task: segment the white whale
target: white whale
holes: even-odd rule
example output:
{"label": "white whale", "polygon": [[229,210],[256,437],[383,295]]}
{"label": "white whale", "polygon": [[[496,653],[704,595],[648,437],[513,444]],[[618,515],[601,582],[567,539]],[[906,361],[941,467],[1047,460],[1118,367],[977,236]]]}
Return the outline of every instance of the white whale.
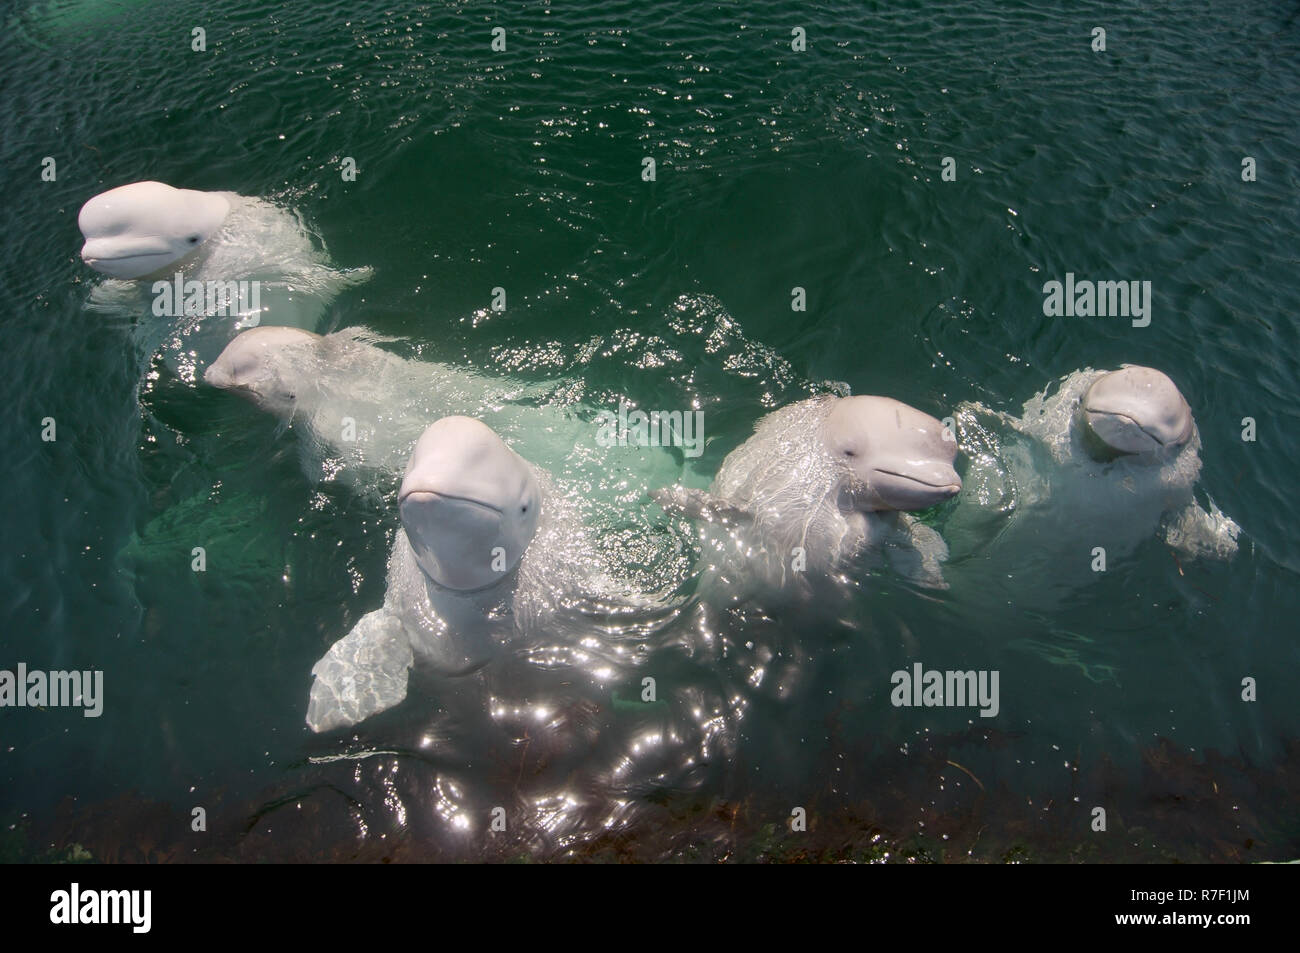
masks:
{"label": "white whale", "polygon": [[190,382],[240,329],[261,324],[316,328],[328,304],[345,288],[370,278],[370,268],[340,270],[332,267],[322,244],[293,212],[259,199],[228,192],[206,192],[176,188],[148,180],[121,186],[91,197],[82,208],[77,220],[84,239],[81,256],[86,265],[109,278],[92,291],[90,305],[95,310],[137,322],[143,355],[148,360],[161,346],[174,372]]}
{"label": "white whale", "polygon": [[601,611],[601,605],[628,604],[602,567],[580,516],[547,475],[523,459],[486,425],[470,418],[450,416],[427,427],[413,451],[398,495],[401,521],[390,555],[384,607],[367,614],[315,664],[306,722],[316,733],[351,725],[399,703],[406,695],[410,668],[418,661],[446,674],[470,671],[490,658],[497,647],[542,628],[564,629],[566,620]]}
{"label": "white whale", "polygon": [[942,587],[940,564],[948,555],[940,535],[908,514],[951,498],[959,492],[962,483],[952,464],[958,447],[938,420],[892,398],[872,396],[837,397],[825,396],[799,402],[770,413],[757,424],[754,435],[726,457],[708,492],[675,487],[653,494],[665,509],[701,519],[708,596],[736,602],[760,590],[793,593],[807,589],[807,579],[845,571],[857,560],[868,566],[885,556],[896,571],[923,585]]}
{"label": "white whale", "polygon": [[1077,370],[1026,402],[1020,418],[972,403],[959,404],[954,415],[962,449],[970,460],[961,495],[943,529],[960,561],[975,553],[999,580],[1011,579],[1018,592],[1012,601],[1028,605],[1055,589],[1067,589],[1092,576],[1095,547],[1103,548],[1109,566],[1148,539],[1160,536],[1180,555],[1227,559],[1236,551],[1239,527],[1207,497],[1204,508],[1193,494],[1201,468],[1201,439],[1188,403],[1170,377],[1152,368],[1127,365],[1116,371]]}
{"label": "white whale", "polygon": [[677,478],[684,463],[667,448],[632,446],[610,448],[599,446],[598,411],[572,399],[582,388],[572,380],[536,384],[441,363],[407,359],[379,346],[383,339],[362,329],[346,329],[323,336],[295,328],[259,327],[240,333],[204,373],[206,383],[242,396],[299,431],[303,471],[312,481],[339,480],[361,487],[383,481],[383,473],[400,474],[428,421],[450,415],[470,416],[484,421],[524,454],[568,482],[580,482],[597,496],[624,498]]}

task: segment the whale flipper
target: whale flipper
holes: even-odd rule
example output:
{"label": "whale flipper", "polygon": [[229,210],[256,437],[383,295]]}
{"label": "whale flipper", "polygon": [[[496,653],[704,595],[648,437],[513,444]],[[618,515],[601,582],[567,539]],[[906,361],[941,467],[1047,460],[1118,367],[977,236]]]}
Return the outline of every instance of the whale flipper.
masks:
{"label": "whale flipper", "polygon": [[896,530],[884,540],[883,549],[893,571],[916,584],[929,588],[946,589],[948,585],[943,578],[941,564],[947,560],[949,551],[945,541],[936,530],[904,512],[900,517]]}
{"label": "whale flipper", "polygon": [[1190,557],[1230,558],[1238,549],[1237,539],[1240,531],[1239,525],[1220,511],[1216,504],[1210,499],[1208,512],[1195,502],[1168,517],[1163,528],[1166,542],[1174,549]]}
{"label": "whale flipper", "polygon": [[373,278],[374,270],[372,266],[359,266],[334,270],[341,288],[348,288],[358,286],[367,282]]}
{"label": "whale flipper", "polygon": [[312,668],[313,681],[306,722],[317,733],[352,725],[400,703],[406,697],[409,671],[414,662],[412,648],[399,618],[382,608],[364,615],[348,635],[334,644]]}
{"label": "whale flipper", "polygon": [[751,512],[703,490],[674,485],[670,487],[653,490],[650,495],[665,511],[689,518],[727,525],[752,522],[754,517]]}
{"label": "whale flipper", "polygon": [[322,298],[332,299],[344,290],[362,285],[370,280],[375,272],[371,266],[363,266],[348,268],[337,268],[325,263],[313,262],[304,266],[299,270],[282,278],[279,284],[297,291],[310,293]]}

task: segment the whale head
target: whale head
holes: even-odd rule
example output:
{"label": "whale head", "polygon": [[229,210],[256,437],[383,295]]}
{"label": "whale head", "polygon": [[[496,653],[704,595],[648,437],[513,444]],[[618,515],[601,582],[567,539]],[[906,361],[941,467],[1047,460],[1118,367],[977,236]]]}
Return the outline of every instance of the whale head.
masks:
{"label": "whale head", "polygon": [[419,566],[432,581],[451,590],[474,590],[495,584],[516,567],[537,530],[541,504],[541,492],[530,466],[503,442],[491,428],[472,418],[453,416],[440,419],[426,429],[416,444],[399,491],[400,518]]}
{"label": "whale head", "polygon": [[952,464],[958,448],[955,439],[945,439],[945,429],[939,420],[897,400],[875,396],[840,397],[822,425],[822,440],[831,457],[847,466],[854,476],[848,493],[855,509],[870,510],[920,510],[955,496],[961,490],[961,480]]}
{"label": "whale head", "polygon": [[78,216],[78,224],[85,240],[80,256],[86,264],[97,271],[115,278],[132,280],[156,275],[191,256],[219,229],[230,209],[230,202],[222,195],[192,190],[177,189],[159,182],[148,181],[129,184],[96,195],[84,204]]}
{"label": "whale head", "polygon": [[1126,366],[1119,370],[1104,374],[1092,383],[1081,400],[1080,411],[1088,451],[1100,461],[1126,455],[1136,455],[1139,459],[1154,458],[1179,449],[1191,438],[1194,428],[1190,407],[1172,380],[1160,371],[1144,366]]}
{"label": "whale head", "polygon": [[245,330],[234,338],[204,373],[204,381],[212,386],[233,391],[245,397],[261,408],[286,419],[292,417],[298,405],[299,391],[312,381],[312,358],[322,337],[312,332],[290,327],[264,326]]}

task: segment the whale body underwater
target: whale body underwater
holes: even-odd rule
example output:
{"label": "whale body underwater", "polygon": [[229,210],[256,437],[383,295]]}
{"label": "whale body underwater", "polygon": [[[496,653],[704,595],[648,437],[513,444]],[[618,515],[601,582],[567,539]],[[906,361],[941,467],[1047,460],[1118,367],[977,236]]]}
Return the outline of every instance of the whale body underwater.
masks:
{"label": "whale body underwater", "polygon": [[1204,506],[1195,493],[1202,466],[1200,434],[1186,399],[1168,376],[1153,368],[1127,365],[1114,372],[1087,368],[1071,373],[1025,402],[1019,417],[965,401],[953,413],[963,451],[969,460],[962,491],[942,527],[962,575],[970,576],[964,595],[1005,590],[1006,597],[1027,606],[1049,603],[1096,578],[1093,565],[1101,548],[1110,566],[1150,539],[1161,539],[1180,557],[1227,560],[1237,551],[1240,528],[1206,494]]}
{"label": "whale body underwater", "polygon": [[572,398],[581,386],[571,379],[537,383],[443,363],[405,358],[381,346],[390,342],[363,329],[347,328],[324,336],[295,328],[261,327],[241,332],[205,371],[205,383],[241,396],[296,430],[304,473],[314,481],[334,479],[360,486],[373,486],[404,469],[414,446],[430,421],[446,416],[471,416],[490,426],[521,453],[569,483],[581,483],[607,503],[677,478],[685,462],[680,452],[668,447],[636,445],[609,447],[600,444],[601,411]]}
{"label": "whale body underwater", "polygon": [[242,328],[260,325],[280,325],[313,329],[318,327],[327,307],[342,290],[369,280],[371,268],[339,269],[333,266],[324,245],[295,213],[265,200],[232,193],[177,189],[160,182],[146,181],[120,186],[92,197],[81,208],[77,221],[84,240],[80,255],[87,266],[109,278],[91,289],[90,310],[132,322],[141,359],[147,364],[160,349],[170,370],[183,380],[191,382]]}

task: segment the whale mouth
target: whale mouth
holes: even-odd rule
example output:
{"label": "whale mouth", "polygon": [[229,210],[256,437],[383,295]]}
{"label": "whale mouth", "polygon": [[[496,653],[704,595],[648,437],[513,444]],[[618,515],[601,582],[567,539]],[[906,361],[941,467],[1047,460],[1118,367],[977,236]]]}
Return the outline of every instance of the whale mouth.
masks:
{"label": "whale mouth", "polygon": [[114,262],[147,258],[152,257],[157,257],[165,253],[139,253],[137,254],[128,254],[113,256],[99,255],[101,256],[87,257],[83,256],[83,260],[88,263],[95,262]]}
{"label": "whale mouth", "polygon": [[879,467],[873,468],[867,480],[856,493],[855,507],[867,511],[890,510],[904,512],[919,511],[952,499],[961,492],[961,478],[951,467],[936,463],[932,465],[901,471]]}
{"label": "whale mouth", "polygon": [[118,266],[123,263],[143,263],[155,258],[161,259],[168,256],[161,254],[150,254],[146,255],[134,255],[87,257],[83,257],[83,262],[90,267],[94,268],[99,266],[108,265]]}
{"label": "whale mouth", "polygon": [[1144,434],[1152,440],[1160,447],[1166,446],[1166,442],[1135,418],[1123,413],[1115,411],[1094,410],[1085,408],[1088,413],[1100,416],[1108,417],[1131,424],[1134,428]]}
{"label": "whale mouth", "polygon": [[1190,426],[1182,433],[1174,433],[1173,428],[1161,427],[1158,423],[1144,425],[1140,419],[1120,411],[1094,409],[1083,406],[1081,415],[1083,444],[1085,450],[1096,462],[1107,463],[1123,457],[1145,461],[1159,460],[1178,451],[1190,438],[1192,431]]}
{"label": "whale mouth", "polygon": [[[401,521],[417,563],[428,580],[447,590],[466,592],[485,588],[499,582],[507,566],[497,564],[509,544],[502,534],[503,512],[497,506],[474,497],[424,488],[418,488],[399,494]],[[490,569],[488,563],[489,551],[492,561]]]}
{"label": "whale mouth", "polygon": [[503,514],[502,508],[475,498],[425,489],[414,488],[399,495],[399,505],[408,501],[417,502],[453,502],[466,503],[493,512],[499,516]]}
{"label": "whale mouth", "polygon": [[177,256],[169,252],[151,252],[114,256],[82,256],[83,263],[93,270],[110,277],[127,280],[140,280],[156,277],[163,277],[175,267],[181,267],[193,255]]}
{"label": "whale mouth", "polygon": [[169,277],[172,271],[182,269],[196,260],[207,243],[203,241],[179,250],[160,239],[142,239],[127,246],[127,250],[114,254],[106,253],[121,248],[121,244],[109,245],[110,239],[95,237],[86,239],[80,254],[83,263],[92,269],[115,278],[130,280]]}
{"label": "whale mouth", "polygon": [[917,476],[890,470],[878,469],[877,473],[891,476],[950,495],[955,495],[961,491],[960,483],[944,482],[933,482]]}

